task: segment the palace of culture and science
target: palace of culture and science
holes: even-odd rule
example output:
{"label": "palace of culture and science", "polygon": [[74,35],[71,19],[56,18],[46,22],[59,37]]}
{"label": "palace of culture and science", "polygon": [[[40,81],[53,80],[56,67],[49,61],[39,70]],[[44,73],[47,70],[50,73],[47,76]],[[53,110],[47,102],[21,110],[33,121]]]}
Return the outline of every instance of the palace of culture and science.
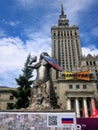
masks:
{"label": "palace of culture and science", "polygon": [[[63,69],[63,71],[61,72],[57,72],[54,70],[52,70],[52,77],[54,84],[56,95],[57,95],[58,103],[65,112],[67,110],[76,111],[77,118],[78,117],[82,117],[83,115],[83,110],[84,112],[84,117],[88,117],[91,113],[91,99],[94,98],[98,103],[98,55],[94,56],[93,57],[90,53],[86,56],[82,56],[82,52],[81,48],[79,32],[79,27],[75,25],[71,26],[69,25],[69,21],[64,13],[63,5],[61,5],[61,12],[59,16],[58,23],[59,24],[51,27],[52,46],[51,50],[52,56],[58,63]],[[0,88],[0,109],[2,110],[6,110],[7,108],[7,104],[10,103],[10,104],[14,102],[15,100],[11,95],[11,94],[7,95],[7,99],[4,95],[4,91],[8,94],[8,92],[7,88]]]}
{"label": "palace of culture and science", "polygon": [[93,56],[90,54],[85,57],[82,56],[81,46],[80,44],[79,27],[75,25],[71,26],[69,25],[69,21],[64,13],[63,4],[61,7],[61,14],[59,15],[58,24],[59,25],[54,26],[51,28],[52,42],[52,57],[57,60],[57,61],[64,71],[61,73],[55,72],[53,69],[52,74],[52,75],[54,82],[55,90],[57,94],[58,98],[58,102],[62,108],[62,109],[67,110],[71,110],[76,111],[77,117],[82,117],[83,110],[84,112],[84,117],[88,117],[91,113],[91,99],[94,98],[95,98],[97,102],[98,90],[98,54],[97,56]]}

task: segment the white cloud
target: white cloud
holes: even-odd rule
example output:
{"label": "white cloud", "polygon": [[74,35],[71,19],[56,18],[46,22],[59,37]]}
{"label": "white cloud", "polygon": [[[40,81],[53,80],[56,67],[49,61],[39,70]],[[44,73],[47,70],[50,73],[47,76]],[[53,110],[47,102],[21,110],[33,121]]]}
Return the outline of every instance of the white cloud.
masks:
{"label": "white cloud", "polygon": [[24,49],[23,42],[18,38],[6,37],[1,39],[0,40],[0,85],[12,87],[15,87],[16,85],[15,78],[21,73],[21,69],[22,69],[27,56],[27,54]]}
{"label": "white cloud", "polygon": [[92,46],[84,47],[82,47],[82,55],[88,56],[87,55],[89,54],[94,55],[98,55],[98,49],[94,46],[90,45]]}
{"label": "white cloud", "polygon": [[47,27],[46,28],[42,28],[41,32],[39,29],[39,32],[33,32],[32,29],[25,30],[25,32],[28,36],[29,39],[26,41],[26,46],[25,44],[26,49],[28,49],[31,53],[31,51],[35,53],[33,54],[39,55],[41,52],[46,51],[47,51],[47,53],[51,54],[51,38],[49,35],[48,37],[49,31],[47,35]]}
{"label": "white cloud", "polygon": [[23,62],[26,55],[27,54],[23,52],[25,52],[24,50],[22,41],[18,38],[4,38],[0,39],[0,59],[1,63],[0,61],[0,66],[2,69],[1,68],[0,72],[5,71],[8,69],[11,70],[16,69],[16,68],[21,66],[21,62]]}
{"label": "white cloud", "polygon": [[[36,7],[36,6],[39,2],[35,0],[16,0],[18,6],[19,6],[23,9],[30,9],[34,7]],[[41,0],[40,3],[41,5]]]}
{"label": "white cloud", "polygon": [[19,21],[11,21],[8,23],[9,25],[14,27],[20,23]]}
{"label": "white cloud", "polygon": [[93,0],[88,0],[90,1],[86,0],[78,0],[80,1],[74,0],[69,0],[65,2],[64,1],[64,5],[65,11],[70,20],[71,24],[75,23],[76,25],[79,21],[81,19],[79,18],[81,14],[82,16],[81,12],[86,11],[89,9],[90,9],[91,5],[93,4]]}
{"label": "white cloud", "polygon": [[37,57],[39,58],[40,53],[44,51],[49,53],[50,55],[50,38],[46,36],[46,37],[41,34],[36,34],[32,33],[34,34],[30,34],[30,39],[28,40],[24,43],[20,38],[16,37],[9,37],[1,38],[0,41],[0,85],[2,85],[4,86],[5,83],[5,86],[9,86],[10,85],[11,87],[16,85],[15,80],[19,74],[20,74],[22,69],[23,69],[24,64],[29,53],[31,52],[32,56],[33,55],[39,56]]}
{"label": "white cloud", "polygon": [[16,26],[21,22],[17,21],[8,21],[4,19],[2,21],[6,24],[11,26],[14,27]]}
{"label": "white cloud", "polygon": [[18,69],[14,70],[12,70],[11,72],[11,70],[0,73],[1,77],[0,75],[0,86],[14,87],[17,87],[17,82],[16,84],[15,78],[18,78],[18,75],[22,72]]}

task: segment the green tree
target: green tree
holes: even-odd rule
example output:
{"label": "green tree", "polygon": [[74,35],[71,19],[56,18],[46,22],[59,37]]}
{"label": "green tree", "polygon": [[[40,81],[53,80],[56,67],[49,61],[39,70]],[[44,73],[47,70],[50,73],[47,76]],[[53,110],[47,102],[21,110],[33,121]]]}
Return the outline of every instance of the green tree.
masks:
{"label": "green tree", "polygon": [[24,68],[22,70],[22,74],[20,74],[18,78],[15,79],[17,83],[18,87],[19,86],[16,90],[17,91],[13,91],[12,93],[15,98],[16,98],[16,101],[14,105],[14,108],[18,109],[23,108],[27,108],[29,105],[31,93],[31,85],[33,84],[33,80],[30,79],[34,76],[32,76],[32,72],[33,70],[32,69],[27,67],[27,66],[30,62],[31,57],[30,54],[29,54],[24,65]]}

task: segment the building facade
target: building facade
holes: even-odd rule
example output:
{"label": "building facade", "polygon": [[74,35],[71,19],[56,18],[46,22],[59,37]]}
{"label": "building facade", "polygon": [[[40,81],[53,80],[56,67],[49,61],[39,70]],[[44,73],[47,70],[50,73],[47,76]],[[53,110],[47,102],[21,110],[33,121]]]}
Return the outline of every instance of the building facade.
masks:
{"label": "building facade", "polygon": [[[63,5],[61,5],[61,14],[59,15],[58,24],[57,26],[53,26],[51,29],[52,39],[52,56],[59,64],[65,71],[72,71],[74,69],[78,69],[80,66],[81,57],[81,53],[80,38],[78,28],[79,30],[78,26],[74,25],[73,26],[69,26],[69,21],[70,20],[66,19],[66,15],[64,14]],[[53,71],[52,75],[53,79],[58,79],[58,73],[54,71]]]}
{"label": "building facade", "polygon": [[98,55],[91,56],[93,55],[89,54],[87,56],[83,56],[81,62],[81,70],[89,70],[93,80],[94,80],[98,81]]}
{"label": "building facade", "polygon": [[10,88],[2,86],[0,86],[0,111],[2,111],[6,110],[11,109],[12,105],[15,103],[15,99],[11,93],[11,90],[16,90],[14,88]]}
{"label": "building facade", "polygon": [[[92,111],[91,100],[93,97],[94,99],[97,93],[96,83],[91,81],[87,82],[89,81],[72,80],[65,81],[67,80],[64,79],[59,79],[54,82],[55,86],[55,91],[57,95],[58,100],[58,104],[60,105],[63,110],[71,110],[76,112],[77,117],[89,117],[87,116],[91,115]],[[84,116],[83,114],[84,112]]]}
{"label": "building facade", "polygon": [[69,26],[69,20],[66,19],[66,15],[64,14],[64,10],[62,5],[61,8],[61,13],[59,17],[58,24],[58,26],[54,26],[51,28],[52,40],[52,56],[59,64],[63,69],[63,72],[61,73],[56,72],[58,71],[52,70],[52,75],[54,82],[55,89],[57,96],[58,100],[58,104],[60,105],[63,110],[71,110],[76,111],[77,118],[78,117],[88,117],[91,115],[92,111],[91,99],[93,98],[97,100],[98,90],[98,81],[97,83],[98,77],[98,56],[91,56],[90,54],[87,56],[83,57],[82,55],[80,42],[80,38],[78,28],[79,30],[78,26]]}

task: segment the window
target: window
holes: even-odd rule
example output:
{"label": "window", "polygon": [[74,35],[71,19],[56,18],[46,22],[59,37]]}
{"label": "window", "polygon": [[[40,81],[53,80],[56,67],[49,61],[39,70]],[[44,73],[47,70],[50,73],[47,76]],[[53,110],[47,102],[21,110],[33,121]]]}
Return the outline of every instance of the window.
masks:
{"label": "window", "polygon": [[72,31],[70,31],[70,35],[72,36]]}
{"label": "window", "polygon": [[75,35],[77,35],[77,32],[75,32]]}
{"label": "window", "polygon": [[90,65],[92,65],[92,62],[90,60]]}
{"label": "window", "polygon": [[97,86],[97,93],[98,91],[98,84]]}
{"label": "window", "polygon": [[98,76],[98,73],[96,73],[96,76]]}
{"label": "window", "polygon": [[89,61],[86,62],[87,66],[89,65],[88,62]]}
{"label": "window", "polygon": [[61,32],[61,36],[63,36],[63,32]]}
{"label": "window", "polygon": [[85,85],[83,85],[83,89],[86,89],[88,87]]}
{"label": "window", "polygon": [[10,96],[10,100],[13,100],[15,98],[12,96]]}
{"label": "window", "polygon": [[71,85],[69,85],[69,89],[72,89],[74,87]]}
{"label": "window", "polygon": [[67,36],[69,36],[69,32],[67,30]]}
{"label": "window", "polygon": [[96,66],[96,62],[94,60],[93,62],[94,66]]}
{"label": "window", "polygon": [[58,36],[59,38],[60,34],[58,31]]}
{"label": "window", "polygon": [[78,85],[76,85],[76,89],[80,89],[80,86]]}

